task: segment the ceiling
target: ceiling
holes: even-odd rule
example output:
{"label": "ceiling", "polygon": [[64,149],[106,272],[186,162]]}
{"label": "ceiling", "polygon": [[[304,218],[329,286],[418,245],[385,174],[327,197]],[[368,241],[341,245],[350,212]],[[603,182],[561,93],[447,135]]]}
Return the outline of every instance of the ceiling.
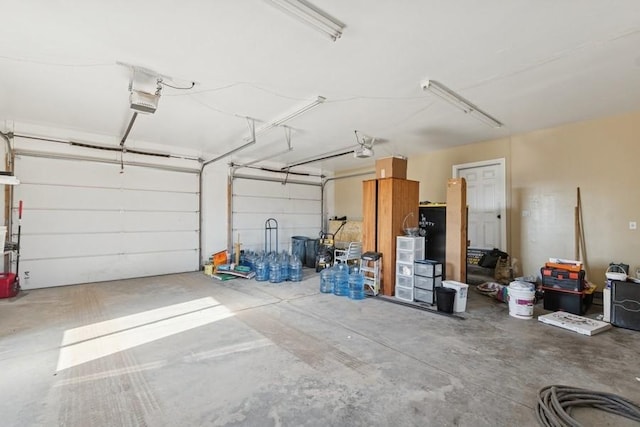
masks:
{"label": "ceiling", "polygon": [[[131,69],[117,62],[150,68],[178,87],[197,83],[191,91],[164,87],[156,114],[137,117],[126,145],[142,141],[166,144],[176,152],[196,150],[207,160],[244,144],[249,132],[247,117],[254,119],[256,127],[277,119],[323,95],[326,102],[285,124],[290,127],[293,150],[274,158],[284,165],[356,147],[355,131],[376,138],[375,157],[394,155],[412,156],[440,149],[633,110],[640,110],[640,3],[636,0],[581,0],[551,1],[497,0],[419,1],[311,0],[314,5],[346,24],[342,37],[335,42],[287,15],[265,0],[207,1],[88,1],[4,0],[0,32],[0,120],[42,124],[112,136],[114,146],[121,140],[132,114],[128,104]],[[426,78],[439,81],[506,124],[495,130],[420,88]],[[223,160],[239,162],[269,156],[287,149],[284,129],[277,128],[258,136],[255,144]],[[348,155],[310,164],[328,171],[371,166],[374,159],[357,159]]]}

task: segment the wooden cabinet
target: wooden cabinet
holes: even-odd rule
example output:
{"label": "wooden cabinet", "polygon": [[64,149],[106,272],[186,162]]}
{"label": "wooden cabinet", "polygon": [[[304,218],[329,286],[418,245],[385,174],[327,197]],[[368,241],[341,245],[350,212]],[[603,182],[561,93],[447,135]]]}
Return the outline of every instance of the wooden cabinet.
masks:
{"label": "wooden cabinet", "polygon": [[419,182],[397,178],[383,178],[383,179],[363,181],[363,250],[382,253],[382,294],[393,297],[395,290],[396,256],[396,237],[404,235],[403,220],[412,211],[414,215],[410,224],[416,226],[418,218],[419,192]]}

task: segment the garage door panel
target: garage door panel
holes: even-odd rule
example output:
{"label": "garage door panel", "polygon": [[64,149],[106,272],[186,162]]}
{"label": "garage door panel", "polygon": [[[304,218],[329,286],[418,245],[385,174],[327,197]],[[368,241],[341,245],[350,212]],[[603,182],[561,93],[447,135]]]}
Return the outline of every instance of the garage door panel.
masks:
{"label": "garage door panel", "polygon": [[125,212],[122,213],[123,231],[154,231],[163,230],[186,231],[197,231],[199,226],[199,216],[197,212],[152,212],[148,211],[140,212]]}
{"label": "garage door panel", "polygon": [[[29,184],[68,185],[77,185],[97,187],[105,187],[118,188],[121,186],[122,178],[119,165],[84,161],[76,161],[54,160],[46,158],[17,155],[16,160],[19,164],[19,171],[17,167],[18,176],[22,183]],[[73,179],[78,176],[82,176],[81,180]]]}
{"label": "garage door panel", "polygon": [[150,252],[170,250],[197,250],[198,246],[198,233],[194,231],[171,231],[157,232],[146,233],[124,233],[123,248],[123,252],[128,253]]}
{"label": "garage door panel", "polygon": [[313,214],[317,214],[320,210],[320,200],[308,200],[292,199],[270,198],[266,197],[260,198],[236,196],[234,199],[233,208],[234,212],[260,212],[266,215],[277,212],[297,212]]}
{"label": "garage door panel", "polygon": [[105,210],[113,209],[120,206],[121,190],[116,189],[94,188],[71,186],[22,184],[15,188],[20,197],[13,200],[21,199],[25,201],[25,209],[47,209],[51,210],[60,209],[78,209]]}
{"label": "garage door panel", "polygon": [[[22,222],[23,230],[31,234],[50,233],[72,233],[95,232],[118,232],[122,230],[121,219],[121,213],[116,211],[106,211],[66,210],[62,211],[44,210],[35,210],[26,208],[23,217]],[[14,218],[17,218],[17,207],[14,212]]]}
{"label": "garage door panel", "polygon": [[[312,228],[319,229],[320,225],[317,216],[309,214],[307,215],[281,214],[273,216],[278,222],[278,226],[280,230],[284,229],[303,228]],[[264,230],[267,217],[260,215],[248,213],[234,213],[234,223],[242,225],[238,227],[234,226],[234,229],[239,230]]]}
{"label": "garage door panel", "polygon": [[[63,211],[41,210],[29,209],[23,216],[22,222],[23,230],[28,230],[30,234],[51,233],[61,233],[112,232],[174,230],[174,231],[197,230],[199,218],[197,212],[142,212],[67,210]],[[17,207],[14,211],[14,217],[17,217]]]}
{"label": "garage door panel", "polygon": [[121,207],[125,210],[165,211],[171,211],[194,212],[198,211],[198,195],[194,193],[164,192],[150,191],[143,191],[134,190],[122,192],[122,200]]}
{"label": "garage door panel", "polygon": [[90,234],[65,235],[51,234],[31,235],[24,233],[21,238],[21,260],[48,258],[79,257],[101,255],[107,254],[110,255],[122,253],[122,247],[120,233]]}
{"label": "garage door panel", "polygon": [[245,196],[267,197],[280,198],[285,198],[289,197],[289,186],[294,184],[283,185],[278,182],[256,180],[238,179],[234,179],[233,186],[234,194]]}
{"label": "garage door panel", "polygon": [[293,185],[291,186],[287,186],[288,190],[287,194],[289,198],[304,199],[315,200],[319,201],[319,197],[318,191],[316,191],[315,187],[306,185]]}
{"label": "garage door panel", "polygon": [[194,173],[187,173],[163,170],[158,170],[146,168],[129,168],[127,167],[122,175],[122,185],[126,188],[130,189],[153,190],[172,192],[178,192],[182,191],[186,188],[199,188],[198,175]]}
{"label": "garage door panel", "polygon": [[21,286],[25,289],[32,289],[121,279],[125,278],[142,277],[192,271],[197,270],[197,251],[176,251],[164,253],[119,255],[96,257],[87,257],[80,260],[76,259],[52,259],[24,261],[21,260],[20,269],[25,275],[21,274]]}

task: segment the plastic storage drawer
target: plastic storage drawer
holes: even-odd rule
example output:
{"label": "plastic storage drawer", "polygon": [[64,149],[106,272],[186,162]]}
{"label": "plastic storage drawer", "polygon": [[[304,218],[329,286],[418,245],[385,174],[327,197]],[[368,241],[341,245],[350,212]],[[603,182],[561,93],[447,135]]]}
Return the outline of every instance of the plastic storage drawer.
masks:
{"label": "plastic storage drawer", "polygon": [[406,250],[398,249],[396,253],[396,260],[400,262],[404,262],[411,263],[417,260],[424,259],[424,254],[423,256],[424,250],[422,249],[410,250]]}
{"label": "plastic storage drawer", "polygon": [[396,275],[411,276],[415,275],[414,274],[414,263],[407,263],[397,262],[396,265]]}
{"label": "plastic storage drawer", "polygon": [[405,301],[413,302],[414,300],[414,288],[410,288],[400,287],[396,286],[395,291],[395,297],[398,299]]}
{"label": "plastic storage drawer", "polygon": [[415,274],[417,275],[430,277],[441,276],[442,274],[442,264],[436,261],[430,260],[415,260]]}
{"label": "plastic storage drawer", "polygon": [[419,288],[425,290],[433,291],[435,287],[441,286],[442,280],[442,276],[432,277],[428,277],[415,275],[413,281],[414,287]]}
{"label": "plastic storage drawer", "polygon": [[412,251],[416,249],[424,249],[424,237],[416,237],[402,236],[398,236],[396,243],[397,244],[396,248],[399,250],[410,250]]}
{"label": "plastic storage drawer", "polygon": [[406,288],[415,286],[414,285],[414,276],[407,276],[399,274],[397,274],[396,277],[396,286],[404,287]]}
{"label": "plastic storage drawer", "polygon": [[429,304],[433,304],[435,303],[434,292],[429,290],[414,288],[414,299],[417,301],[424,302]]}

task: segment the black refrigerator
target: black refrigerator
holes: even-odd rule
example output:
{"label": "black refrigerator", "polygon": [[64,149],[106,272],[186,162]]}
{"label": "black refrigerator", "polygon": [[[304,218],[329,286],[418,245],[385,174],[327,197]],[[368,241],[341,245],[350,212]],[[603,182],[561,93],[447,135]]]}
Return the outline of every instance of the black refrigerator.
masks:
{"label": "black refrigerator", "polygon": [[[420,204],[419,209],[419,221],[420,235],[425,237],[425,258],[437,261],[446,266],[446,204]],[[443,267],[443,279],[445,278]]]}

